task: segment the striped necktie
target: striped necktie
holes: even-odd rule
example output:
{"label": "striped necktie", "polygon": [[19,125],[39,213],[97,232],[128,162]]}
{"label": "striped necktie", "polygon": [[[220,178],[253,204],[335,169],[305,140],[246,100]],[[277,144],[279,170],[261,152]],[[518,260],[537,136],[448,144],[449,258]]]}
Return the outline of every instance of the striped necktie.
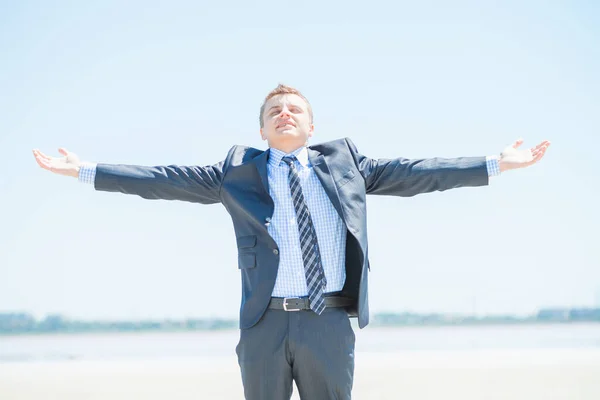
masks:
{"label": "striped necktie", "polygon": [[316,313],[320,315],[325,309],[325,305],[323,293],[326,286],[326,281],[320,255],[316,232],[302,190],[299,177],[294,163],[296,156],[286,156],[281,159],[289,166],[288,180],[295,211],[298,228],[307,285],[310,308]]}

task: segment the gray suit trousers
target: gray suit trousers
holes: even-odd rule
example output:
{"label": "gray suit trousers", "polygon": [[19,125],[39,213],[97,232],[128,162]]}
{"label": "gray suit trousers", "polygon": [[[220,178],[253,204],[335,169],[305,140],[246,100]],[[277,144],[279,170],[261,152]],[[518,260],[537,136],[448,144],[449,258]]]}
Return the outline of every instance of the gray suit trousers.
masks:
{"label": "gray suit trousers", "polygon": [[320,316],[311,311],[290,312],[268,309],[261,319],[254,327],[240,330],[240,340],[236,350],[241,372],[246,400],[290,400],[293,388],[293,381],[295,381],[301,399],[317,400],[336,399],[350,399],[353,382],[355,336],[346,311],[342,308],[328,308]]}

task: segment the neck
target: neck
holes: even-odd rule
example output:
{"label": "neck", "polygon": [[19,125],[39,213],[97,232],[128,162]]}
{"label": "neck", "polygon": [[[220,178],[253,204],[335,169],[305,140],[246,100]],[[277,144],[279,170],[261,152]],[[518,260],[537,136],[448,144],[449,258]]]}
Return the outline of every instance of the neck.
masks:
{"label": "neck", "polygon": [[291,153],[300,148],[304,147],[308,144],[306,143],[301,145],[295,144],[285,144],[269,145],[270,148],[273,148],[281,151],[287,154]]}

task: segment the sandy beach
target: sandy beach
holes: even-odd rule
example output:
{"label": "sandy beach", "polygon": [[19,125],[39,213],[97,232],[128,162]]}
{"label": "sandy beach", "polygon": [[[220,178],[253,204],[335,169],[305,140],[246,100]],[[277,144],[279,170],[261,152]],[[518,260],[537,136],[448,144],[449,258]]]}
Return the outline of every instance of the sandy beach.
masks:
{"label": "sandy beach", "polygon": [[[600,398],[600,349],[562,350],[549,350],[421,351],[386,353],[357,353],[353,399],[459,399],[463,400],[500,399],[541,399],[596,400]],[[29,362],[0,363],[0,400],[59,399],[63,400],[136,399],[244,399],[236,358],[219,357],[137,360]],[[300,399],[295,389],[293,399]]]}

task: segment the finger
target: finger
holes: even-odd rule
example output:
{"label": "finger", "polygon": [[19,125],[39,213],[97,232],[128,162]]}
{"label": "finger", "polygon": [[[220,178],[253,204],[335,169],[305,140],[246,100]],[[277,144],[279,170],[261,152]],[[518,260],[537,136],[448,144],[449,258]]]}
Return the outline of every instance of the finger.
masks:
{"label": "finger", "polygon": [[37,157],[39,157],[45,160],[50,161],[52,158],[46,155],[40,151],[36,149],[35,151],[34,149],[34,155]]}
{"label": "finger", "polygon": [[512,147],[516,149],[517,148],[522,145],[522,144],[524,141],[523,139],[519,139],[513,143]]}
{"label": "finger", "polygon": [[530,161],[527,162],[522,164],[522,167],[527,167],[532,165],[536,163],[542,158],[545,153],[545,150],[539,150],[535,152],[533,152],[531,153],[532,157]]}
{"label": "finger", "polygon": [[531,149],[532,154],[534,154],[534,155],[541,151],[546,151],[546,150],[549,146],[549,142],[544,142],[535,147]]}
{"label": "finger", "polygon": [[550,142],[546,141],[544,141],[542,142],[533,148],[532,149],[532,150],[537,149],[548,147],[550,144]]}
{"label": "finger", "polygon": [[36,161],[39,159],[43,159],[42,155],[39,151],[35,150],[33,152],[34,158],[35,156]]}
{"label": "finger", "polygon": [[540,161],[543,157],[545,153],[545,151],[539,151],[535,157],[534,155],[533,163],[536,163]]}
{"label": "finger", "polygon": [[61,147],[61,148],[58,149],[59,153],[65,156],[68,156],[69,154],[69,153],[66,149]]}
{"label": "finger", "polygon": [[37,148],[35,151],[34,149],[34,154],[35,154],[40,157],[47,160],[51,160],[52,157],[46,155],[39,150]]}
{"label": "finger", "polygon": [[532,149],[531,153],[534,157],[541,152],[545,151],[545,148],[543,147],[541,148]]}
{"label": "finger", "polygon": [[540,156],[536,158],[531,162],[531,165],[538,163],[542,158],[544,156]]}
{"label": "finger", "polygon": [[548,148],[550,144],[549,145],[549,142],[545,144],[540,146],[532,152],[536,154],[540,152],[545,152]]}
{"label": "finger", "polygon": [[36,161],[40,167],[44,169],[49,170],[51,169],[50,163],[49,162],[38,157],[35,157]]}

